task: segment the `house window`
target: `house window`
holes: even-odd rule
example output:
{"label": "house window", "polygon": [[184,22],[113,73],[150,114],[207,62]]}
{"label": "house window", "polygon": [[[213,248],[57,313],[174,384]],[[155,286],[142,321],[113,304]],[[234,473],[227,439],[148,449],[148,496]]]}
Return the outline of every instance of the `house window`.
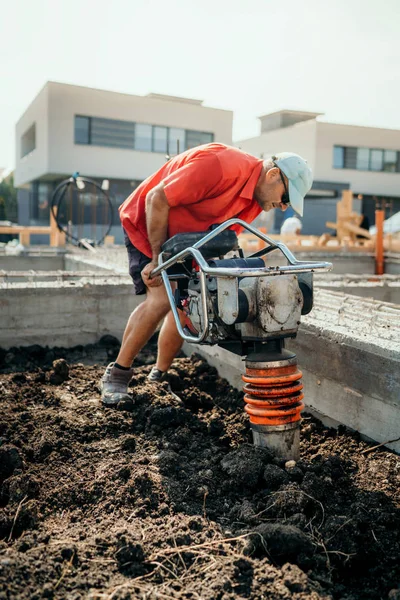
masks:
{"label": "house window", "polygon": [[375,171],[382,171],[383,167],[383,151],[381,150],[371,150],[370,170]]}
{"label": "house window", "polygon": [[186,149],[185,146],[185,130],[178,128],[169,128],[168,143],[168,152],[170,155],[174,155],[178,154]]}
{"label": "house window", "polygon": [[333,155],[333,168],[340,168],[340,169],[344,168],[344,148],[340,146],[334,146]]}
{"label": "house window", "polygon": [[21,155],[20,153],[21,158],[27,155],[31,152],[36,149],[36,125],[35,123],[21,136]]}
{"label": "house window", "polygon": [[128,149],[134,149],[135,125],[133,122],[99,118],[92,117],[91,120],[91,139],[90,143],[93,145],[104,146]]}
{"label": "house window", "polygon": [[154,126],[153,129],[153,151],[158,152],[167,153],[168,137],[168,130],[166,127]]}
{"label": "house window", "polygon": [[357,164],[357,148],[353,147],[347,147],[345,148],[344,149],[344,167],[347,168],[351,169],[355,169]]}
{"label": "house window", "polygon": [[90,144],[90,118],[83,116],[75,116],[74,131],[74,138],[75,144]]}
{"label": "house window", "polygon": [[368,171],[400,172],[400,151],[392,150],[335,146],[333,147],[333,168],[354,169]]}
{"label": "house window", "polygon": [[194,147],[212,142],[215,136],[211,133],[201,132],[197,131],[187,130],[186,133],[186,148],[189,149]]}
{"label": "house window", "polygon": [[135,132],[135,150],[152,152],[152,126],[147,124],[136,123]]}
{"label": "house window", "polygon": [[75,115],[74,120],[74,140],[76,144],[103,146],[149,152],[166,153],[174,155],[187,149],[214,141],[214,133],[188,130],[180,128],[163,126],[104,118]]}
{"label": "house window", "polygon": [[383,170],[387,172],[395,172],[396,170],[397,158],[397,152],[392,150],[386,150],[384,151],[383,162]]}
{"label": "house window", "polygon": [[357,157],[356,168],[359,170],[367,170],[369,169],[369,165],[370,151],[368,148],[357,148]]}

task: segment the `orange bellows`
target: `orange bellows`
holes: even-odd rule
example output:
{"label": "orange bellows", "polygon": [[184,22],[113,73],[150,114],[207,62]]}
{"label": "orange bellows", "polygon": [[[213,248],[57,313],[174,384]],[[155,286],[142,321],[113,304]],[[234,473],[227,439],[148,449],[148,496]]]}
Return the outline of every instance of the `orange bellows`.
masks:
{"label": "orange bellows", "polygon": [[283,366],[269,368],[266,361],[264,369],[253,369],[246,366],[246,375],[241,376],[245,383],[244,390],[245,394],[244,399],[246,403],[245,410],[250,417],[250,423],[254,425],[269,426],[273,427],[291,424],[300,421],[300,414],[305,405],[301,401],[304,396],[302,392],[303,386],[301,382],[302,373],[297,368],[297,364],[290,364]]}

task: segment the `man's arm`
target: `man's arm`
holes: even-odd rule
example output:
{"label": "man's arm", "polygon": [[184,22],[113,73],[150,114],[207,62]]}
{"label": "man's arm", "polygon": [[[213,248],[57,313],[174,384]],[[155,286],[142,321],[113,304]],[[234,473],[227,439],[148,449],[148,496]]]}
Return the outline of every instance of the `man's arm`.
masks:
{"label": "man's arm", "polygon": [[168,217],[170,209],[167,198],[164,192],[164,185],[162,181],[148,193],[146,197],[146,221],[148,237],[152,251],[152,261],[156,263],[163,244],[167,239],[168,225]]}
{"label": "man's arm", "polygon": [[146,266],[142,272],[142,277],[146,286],[151,287],[161,286],[162,280],[160,276],[153,279],[149,279],[149,275],[152,270],[158,266],[158,256],[161,251],[161,247],[167,238],[168,228],[168,217],[170,208],[164,190],[164,184],[162,182],[149,191],[146,197],[146,222],[148,237],[152,252],[152,261]]}
{"label": "man's arm", "polygon": [[148,275],[158,264],[158,257],[163,243],[167,240],[169,211],[171,207],[192,204],[203,201],[220,191],[222,181],[222,170],[218,158],[213,154],[204,151],[195,158],[174,171],[148,193],[146,197],[146,224],[148,237],[152,252],[152,262],[146,266],[142,273],[143,282],[149,287],[160,285],[162,281],[161,277],[149,280]]}

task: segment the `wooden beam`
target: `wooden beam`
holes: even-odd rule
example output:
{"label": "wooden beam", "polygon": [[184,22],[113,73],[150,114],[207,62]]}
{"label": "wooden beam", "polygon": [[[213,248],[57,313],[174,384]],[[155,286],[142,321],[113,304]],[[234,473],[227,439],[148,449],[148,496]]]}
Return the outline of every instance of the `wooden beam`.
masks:
{"label": "wooden beam", "polygon": [[342,224],[343,227],[349,231],[357,235],[361,235],[366,238],[371,239],[372,239],[372,235],[370,234],[368,230],[359,227],[348,222],[346,222]]}
{"label": "wooden beam", "polygon": [[28,247],[30,246],[30,232],[25,230],[22,230],[19,234],[19,241],[23,246]]}
{"label": "wooden beam", "polygon": [[29,232],[31,234],[50,234],[51,230],[49,226],[0,226],[0,233],[15,234],[25,231]]}

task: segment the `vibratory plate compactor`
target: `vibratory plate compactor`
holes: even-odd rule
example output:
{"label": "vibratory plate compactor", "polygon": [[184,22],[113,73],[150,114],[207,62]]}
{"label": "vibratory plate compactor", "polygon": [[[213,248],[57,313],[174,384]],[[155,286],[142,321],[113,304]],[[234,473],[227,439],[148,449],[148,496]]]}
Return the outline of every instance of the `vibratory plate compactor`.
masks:
{"label": "vibratory plate compactor", "polygon": [[[284,244],[272,240],[253,227],[238,219],[231,219],[207,232],[194,232],[175,235],[165,243],[159,256],[159,265],[152,273],[152,277],[161,273],[179,333],[187,343],[217,345],[244,358],[247,373],[243,375],[245,408],[249,416],[255,446],[270,447],[279,457],[298,460],[301,411],[304,406],[301,378],[302,374],[297,367],[296,355],[285,348],[285,339],[296,337],[301,317],[311,311],[313,303],[313,271],[330,271],[332,263],[298,261]],[[266,247],[245,258],[235,232],[229,228],[238,224],[265,242]],[[285,266],[267,266],[263,257],[276,250],[280,252],[280,262],[286,262]],[[186,313],[186,326],[181,325],[177,308]],[[172,291],[171,281],[178,283]]]}

